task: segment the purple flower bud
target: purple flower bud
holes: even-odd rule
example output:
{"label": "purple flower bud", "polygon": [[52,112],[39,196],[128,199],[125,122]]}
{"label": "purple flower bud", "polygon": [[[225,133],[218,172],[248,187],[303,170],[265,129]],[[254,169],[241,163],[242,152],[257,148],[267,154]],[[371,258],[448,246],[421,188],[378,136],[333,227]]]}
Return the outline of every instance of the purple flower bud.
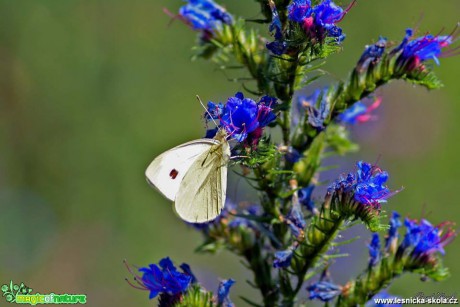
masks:
{"label": "purple flower bud", "polygon": [[385,241],[385,249],[388,251],[390,248],[398,238],[398,230],[401,226],[400,215],[397,211],[393,211],[393,213],[389,223],[390,225],[389,231]]}
{"label": "purple flower bud", "polygon": [[320,281],[309,286],[307,289],[309,292],[309,297],[311,300],[316,299],[318,299],[324,302],[327,302],[333,299],[337,296],[341,294],[342,288],[341,286],[333,284],[333,283],[326,281]]}
{"label": "purple flower bud", "polygon": [[211,0],[188,0],[188,3],[180,8],[179,14],[184,21],[189,24],[192,28],[196,30],[203,31],[211,33],[216,29],[222,26],[222,24],[233,24],[233,19],[231,15],[225,11],[225,9],[217,4]]}
{"label": "purple flower bud", "polygon": [[273,264],[274,268],[285,268],[290,266],[294,251],[295,250],[291,247],[287,249],[287,250],[275,252],[275,258]]}
{"label": "purple flower bud", "polygon": [[387,39],[381,36],[380,36],[379,40],[374,44],[369,46],[366,46],[366,48],[364,52],[356,65],[358,70],[363,70],[367,68],[371,63],[375,64],[379,61],[382,56],[384,52],[386,47]]}
{"label": "purple flower bud", "polygon": [[371,242],[368,246],[369,250],[369,255],[370,259],[369,260],[369,265],[370,267],[375,266],[378,262],[380,258],[380,248],[381,248],[379,235],[376,233],[375,232],[372,236],[372,238]]}
{"label": "purple flower bud", "polygon": [[339,115],[337,119],[340,123],[345,124],[354,125],[358,123],[364,123],[377,117],[371,114],[372,112],[380,106],[382,99],[377,97],[374,102],[369,106],[359,101],[354,104]]}
{"label": "purple flower bud", "polygon": [[217,294],[218,305],[221,306],[229,307],[233,307],[234,305],[229,296],[230,289],[233,285],[236,282],[232,279],[228,279],[220,282],[218,289]]}

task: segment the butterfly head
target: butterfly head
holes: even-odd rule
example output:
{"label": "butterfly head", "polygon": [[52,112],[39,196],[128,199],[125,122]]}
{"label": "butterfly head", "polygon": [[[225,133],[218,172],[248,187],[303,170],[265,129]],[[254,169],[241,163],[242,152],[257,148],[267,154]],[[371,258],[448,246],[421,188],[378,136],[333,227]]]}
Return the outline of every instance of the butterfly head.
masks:
{"label": "butterfly head", "polygon": [[214,138],[215,139],[221,142],[225,142],[227,140],[228,136],[228,135],[227,131],[223,128],[219,128]]}

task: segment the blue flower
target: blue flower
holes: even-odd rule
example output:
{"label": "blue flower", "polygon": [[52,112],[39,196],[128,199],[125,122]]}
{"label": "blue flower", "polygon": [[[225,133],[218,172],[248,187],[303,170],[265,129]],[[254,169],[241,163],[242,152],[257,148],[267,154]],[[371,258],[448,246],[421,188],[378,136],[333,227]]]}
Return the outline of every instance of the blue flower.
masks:
{"label": "blue flower", "polygon": [[326,29],[329,35],[336,38],[340,43],[345,37],[342,33],[342,29],[336,26],[337,23],[340,22],[348,11],[343,9],[335,4],[332,0],[324,0],[323,2],[313,8],[315,26],[318,29]]}
{"label": "blue flower", "polygon": [[294,247],[290,247],[286,250],[282,251],[278,251],[274,253],[275,258],[273,263],[273,267],[278,268],[285,268],[290,266],[294,251]]}
{"label": "blue flower", "polygon": [[357,64],[357,68],[358,70],[362,70],[368,67],[370,63],[376,64],[380,59],[382,56],[384,52],[386,47],[387,39],[381,36],[380,36],[379,40],[374,44],[366,47]]}
{"label": "blue flower", "polygon": [[289,19],[298,23],[303,23],[304,19],[310,16],[311,16],[312,10],[311,5],[311,1],[309,0],[293,0],[289,6],[287,7],[288,13],[288,17]]}
{"label": "blue flower", "polygon": [[332,0],[325,0],[313,8],[311,6],[311,2],[307,0],[294,0],[288,7],[288,18],[292,21],[301,24],[306,33],[312,38],[323,41],[326,36],[333,37],[337,42],[341,42],[345,37],[341,28],[335,25],[340,22],[349,10],[355,1],[345,10],[338,6]]}
{"label": "blue flower", "polygon": [[306,109],[308,116],[308,123],[319,130],[324,130],[324,121],[329,117],[330,113],[330,102],[327,96],[327,89],[317,89],[314,93],[309,96],[300,96],[298,99],[298,109]]}
{"label": "blue flower", "polygon": [[229,280],[224,280],[219,284],[217,297],[219,306],[229,307],[233,307],[234,305],[230,299],[229,295],[230,289],[233,285],[236,282],[232,279],[227,279]]}
{"label": "blue flower", "polygon": [[388,173],[375,166],[372,166],[371,164],[361,161],[357,163],[358,170],[357,171],[357,183],[355,189],[354,199],[359,202],[364,203],[373,204],[385,202],[387,198],[391,196],[392,194],[385,184],[389,177]]}
{"label": "blue flower", "polygon": [[292,207],[286,218],[290,220],[292,224],[293,224],[298,228],[302,230],[305,228],[306,224],[303,213],[301,209],[300,203],[297,197],[297,201],[293,201],[293,203]]}
{"label": "blue flower", "polygon": [[225,105],[220,104],[216,104],[212,102],[208,102],[208,111],[214,118],[220,120],[220,126],[224,127],[227,132],[235,139],[239,142],[243,142],[249,137],[251,141],[256,143],[261,136],[262,132],[262,128],[266,126],[276,119],[276,116],[273,112],[272,106],[276,103],[276,99],[268,96],[262,97],[258,103],[249,98],[245,98],[241,92],[237,92],[234,97],[230,97]]}
{"label": "blue flower", "polygon": [[220,28],[224,24],[233,24],[233,19],[231,15],[225,11],[226,10],[211,0],[188,0],[188,3],[179,9],[179,14],[185,22],[187,22],[193,29],[211,33],[216,29]]}
{"label": "blue flower", "polygon": [[311,212],[315,214],[318,210],[315,208],[315,204],[312,200],[312,194],[315,187],[314,185],[309,185],[311,186],[305,187],[303,188],[298,191],[298,195],[300,203],[304,206]]}
{"label": "blue flower", "polygon": [[318,299],[324,302],[327,302],[333,299],[337,296],[341,294],[342,288],[341,286],[333,284],[333,283],[326,281],[321,281],[310,285],[307,289],[308,292],[309,290],[309,297],[311,300],[316,299]]}
{"label": "blue flower", "polygon": [[135,275],[136,279],[140,284],[143,290],[149,290],[150,292],[149,298],[151,299],[155,298],[159,294],[165,294],[173,296],[185,292],[194,278],[189,269],[187,272],[179,272],[168,256],[159,261],[159,266],[155,264],[150,264],[149,267],[140,268],[139,271],[143,274],[141,278]]}
{"label": "blue flower", "polygon": [[444,254],[444,249],[443,247],[452,241],[455,235],[455,231],[449,227],[451,224],[447,222],[434,227],[431,223],[424,219],[419,222],[405,218],[406,233],[401,247],[402,249],[413,248],[412,255],[415,258],[419,258],[423,256],[429,256],[437,252]]}
{"label": "blue flower", "polygon": [[272,22],[271,22],[269,27],[269,31],[273,33],[276,40],[281,40],[283,37],[282,28],[282,24],[274,2],[270,1],[269,3],[272,13]]}
{"label": "blue flower", "polygon": [[280,152],[284,154],[286,160],[291,163],[295,163],[299,161],[303,156],[300,152],[291,146],[279,146],[278,148]]}
{"label": "blue flower", "polygon": [[424,69],[423,62],[430,60],[433,60],[436,64],[440,64],[438,57],[443,53],[443,49],[447,47],[453,43],[453,38],[451,35],[441,36],[434,36],[429,34],[415,39],[411,39],[413,34],[412,29],[407,29],[405,37],[400,45],[392,51],[392,53],[401,52],[397,59],[397,64],[406,71],[411,71],[418,68]]}
{"label": "blue flower", "polygon": [[350,193],[353,195],[353,199],[358,203],[371,206],[378,208],[380,204],[386,202],[387,199],[399,191],[391,192],[385,184],[389,177],[387,172],[382,170],[378,167],[362,161],[356,163],[357,169],[356,173],[349,173],[346,177],[342,177],[337,180],[329,187],[328,191],[329,195],[335,191],[337,192],[341,191],[346,193]]}
{"label": "blue flower", "polygon": [[384,304],[386,303],[381,302],[381,299],[387,300],[388,299],[394,299],[399,297],[392,295],[390,295],[384,291],[382,291],[372,297],[372,299],[367,302],[365,306],[368,307],[393,307],[402,306],[402,304],[390,303]]}
{"label": "blue flower", "polygon": [[193,273],[189,265],[185,263],[184,263],[180,265],[180,267],[185,274],[191,277],[191,283],[196,283],[197,281],[197,279]]}
{"label": "blue flower", "polygon": [[364,123],[376,117],[370,113],[374,110],[378,108],[381,103],[381,98],[377,98],[371,105],[367,106],[363,103],[359,101],[355,103],[338,116],[337,120],[341,123],[344,124],[354,125],[358,123]]}
{"label": "blue flower", "polygon": [[387,251],[390,250],[391,246],[396,244],[398,237],[398,230],[401,226],[402,224],[400,220],[400,215],[397,211],[393,211],[393,213],[389,223],[390,227],[388,231],[388,234],[385,241],[385,248]]}
{"label": "blue flower", "polygon": [[372,236],[372,238],[371,242],[368,246],[369,250],[369,254],[370,258],[369,262],[369,266],[375,266],[378,262],[380,258],[380,248],[381,248],[379,235],[376,233],[375,232]]}

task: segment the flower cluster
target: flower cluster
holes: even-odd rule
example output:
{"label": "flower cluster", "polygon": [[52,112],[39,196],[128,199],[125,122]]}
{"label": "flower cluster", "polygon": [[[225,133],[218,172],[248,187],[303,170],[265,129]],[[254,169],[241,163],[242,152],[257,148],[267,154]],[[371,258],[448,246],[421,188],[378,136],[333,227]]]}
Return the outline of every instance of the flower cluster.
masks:
{"label": "flower cluster", "polygon": [[398,252],[400,253],[410,251],[410,256],[413,260],[418,261],[426,262],[426,263],[434,261],[432,255],[438,252],[444,255],[444,246],[451,242],[455,235],[455,231],[450,226],[453,224],[447,222],[434,226],[428,221],[423,218],[420,222],[406,218],[404,224],[406,228],[406,234],[400,247]]}
{"label": "flower cluster", "polygon": [[356,164],[357,170],[353,173],[349,173],[346,177],[342,177],[333,183],[328,190],[329,193],[335,193],[339,192],[353,195],[354,202],[378,208],[380,204],[386,202],[386,200],[394,194],[388,188],[385,184],[389,177],[388,173],[382,170],[378,167],[369,163],[360,161]]}
{"label": "flower cluster", "polygon": [[159,265],[151,264],[147,267],[140,268],[138,271],[142,273],[142,277],[140,277],[129,269],[133,274],[138,285],[133,285],[133,287],[150,291],[149,299],[155,298],[158,294],[162,294],[173,297],[180,295],[186,291],[195,278],[187,265],[181,265],[186,268],[183,272],[178,271],[168,256],[160,260]]}
{"label": "flower cluster", "polygon": [[410,72],[417,69],[424,70],[424,66],[423,63],[429,60],[432,60],[439,65],[439,57],[443,55],[443,49],[446,48],[453,43],[454,39],[453,35],[440,36],[440,35],[435,36],[428,34],[418,38],[413,38],[413,29],[407,29],[405,37],[400,45],[391,52],[400,54],[397,59],[397,66],[402,70],[406,72]]}
{"label": "flower cluster", "polygon": [[342,20],[354,3],[354,2],[345,10],[338,6],[331,0],[325,0],[313,7],[310,0],[294,0],[288,7],[288,18],[292,21],[300,24],[309,37],[318,41],[322,42],[326,36],[332,37],[335,41],[340,42],[344,40],[346,36],[342,33],[342,29],[336,25]]}
{"label": "flower cluster", "polygon": [[348,8],[344,9],[335,4],[332,0],[325,0],[321,2],[316,6],[312,6],[311,0],[294,0],[287,6],[288,18],[291,22],[294,30],[283,31],[282,24],[273,1],[269,1],[272,14],[272,20],[269,29],[276,40],[267,44],[267,49],[276,55],[281,55],[288,52],[290,45],[296,45],[299,43],[287,37],[293,32],[295,33],[299,27],[307,37],[313,44],[318,43],[323,43],[327,37],[332,38],[331,43],[336,44],[341,42],[345,39],[345,35],[342,30],[337,24],[341,21],[351,8],[356,1],[353,1]]}
{"label": "flower cluster", "polygon": [[230,298],[230,289],[235,282],[231,279],[221,281],[218,287],[217,295],[212,299],[212,293],[208,292],[200,286],[189,265],[184,263],[180,266],[182,273],[177,269],[169,257],[160,260],[159,265],[151,264],[147,267],[140,268],[138,271],[142,273],[142,277],[139,276],[125,263],[129,271],[134,277],[135,284],[126,279],[129,284],[136,289],[150,291],[149,299],[153,299],[159,295],[160,306],[174,306],[179,302],[184,304],[180,306],[189,306],[189,302],[197,306],[204,306],[200,302],[208,304],[211,301],[217,301],[218,306],[223,306],[230,307],[234,306]]}
{"label": "flower cluster", "polygon": [[203,39],[208,39],[213,36],[214,31],[221,28],[223,24],[233,24],[233,17],[222,7],[218,5],[212,0],[188,0],[188,3],[180,8],[179,13],[180,17],[195,30],[201,31],[203,35]]}
{"label": "flower cluster", "polygon": [[[207,118],[218,119],[220,123],[219,127],[223,127],[229,134],[233,138],[239,142],[244,142],[249,145],[253,146],[257,144],[263,133],[263,129],[277,118],[272,108],[276,105],[276,99],[272,97],[266,96],[262,97],[257,103],[253,100],[249,98],[245,98],[241,92],[237,92],[234,97],[230,97],[225,105],[221,103],[216,104],[212,102],[208,102],[208,109]],[[210,137],[212,134],[208,134]]]}

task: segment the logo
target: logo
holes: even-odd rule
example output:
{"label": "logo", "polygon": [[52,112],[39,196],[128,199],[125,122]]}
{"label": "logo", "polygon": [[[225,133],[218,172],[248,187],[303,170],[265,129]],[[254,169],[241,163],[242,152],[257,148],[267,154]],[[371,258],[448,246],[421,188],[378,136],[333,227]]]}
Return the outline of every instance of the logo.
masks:
{"label": "logo", "polygon": [[11,280],[9,284],[5,284],[1,286],[2,296],[10,303],[35,305],[40,304],[86,304],[86,295],[82,294],[57,294],[53,293],[47,294],[42,294],[38,293],[32,294],[33,289],[27,286],[23,283],[19,284],[21,285],[14,284]]}

